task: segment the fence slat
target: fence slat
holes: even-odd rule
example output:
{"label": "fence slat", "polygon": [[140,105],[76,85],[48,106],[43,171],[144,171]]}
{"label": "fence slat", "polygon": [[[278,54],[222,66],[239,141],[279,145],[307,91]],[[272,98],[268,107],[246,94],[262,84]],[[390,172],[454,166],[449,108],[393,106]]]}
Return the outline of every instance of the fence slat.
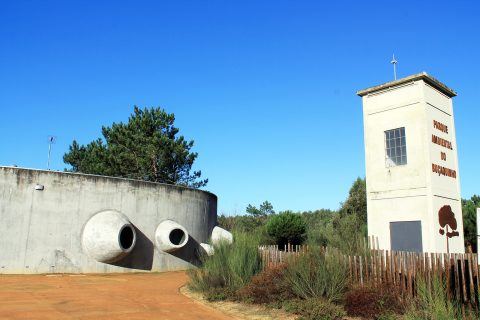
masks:
{"label": "fence slat", "polygon": [[471,257],[472,255],[473,254],[469,253],[465,255],[467,260],[466,261],[465,269],[466,267],[466,273],[468,276],[468,283],[466,283],[469,293],[468,297],[468,301],[473,305],[475,305],[474,293],[474,289],[472,275],[472,262]]}
{"label": "fence slat", "polygon": [[363,281],[363,275],[362,260],[362,256],[359,256],[359,269],[360,279],[360,283],[363,287],[364,282]]}
{"label": "fence slat", "polygon": [[467,302],[467,297],[465,273],[465,258],[463,254],[459,254],[460,258],[460,263],[462,279],[462,285],[461,283],[463,295],[463,302]]}
{"label": "fence slat", "polygon": [[452,254],[453,256],[454,269],[455,279],[455,287],[456,297],[457,301],[460,301],[461,297],[461,287],[459,278],[459,274],[460,270],[459,271],[458,255],[456,254]]}

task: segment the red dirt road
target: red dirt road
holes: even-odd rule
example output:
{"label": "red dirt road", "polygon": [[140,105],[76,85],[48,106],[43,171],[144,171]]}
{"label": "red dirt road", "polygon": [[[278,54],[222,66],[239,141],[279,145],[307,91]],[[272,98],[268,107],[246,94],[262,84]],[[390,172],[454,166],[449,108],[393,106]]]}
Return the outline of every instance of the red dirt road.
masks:
{"label": "red dirt road", "polygon": [[187,319],[232,320],[228,316],[193,301],[179,293],[179,288],[187,282],[187,276],[183,271],[157,274],[74,275],[0,275],[0,319],[150,319],[173,320]]}

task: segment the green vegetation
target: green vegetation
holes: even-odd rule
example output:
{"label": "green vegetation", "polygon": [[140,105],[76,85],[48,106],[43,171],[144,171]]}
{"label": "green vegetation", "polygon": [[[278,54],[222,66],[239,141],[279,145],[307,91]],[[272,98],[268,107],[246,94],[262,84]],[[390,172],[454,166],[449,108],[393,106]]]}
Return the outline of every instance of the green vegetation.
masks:
{"label": "green vegetation", "polygon": [[417,298],[413,303],[405,315],[405,320],[448,320],[462,318],[461,314],[448,298],[446,292],[445,285],[440,279],[435,277],[432,282],[432,289],[427,288],[427,283],[422,279],[417,280]]}
{"label": "green vegetation", "polygon": [[194,290],[206,293],[208,298],[212,300],[229,298],[235,295],[237,290],[248,284],[253,276],[262,270],[262,262],[258,250],[259,242],[259,238],[249,234],[241,233],[234,233],[234,243],[222,242],[214,246],[215,252],[213,256],[202,256],[202,267],[198,269],[189,270],[190,283],[189,281],[189,287]]}
{"label": "green vegetation", "polygon": [[273,209],[273,205],[269,202],[268,201],[264,201],[258,208],[250,204],[247,206],[246,211],[249,214],[256,217],[265,217],[269,215],[276,213]]}
{"label": "green vegetation", "polygon": [[357,255],[365,252],[365,235],[363,229],[365,225],[356,214],[346,215],[337,214],[332,219],[325,229],[320,232],[324,233],[328,247],[336,248],[345,254],[352,255]]}
{"label": "green vegetation", "polygon": [[462,208],[464,229],[464,233],[465,247],[472,247],[473,252],[478,252],[477,236],[476,223],[476,208],[480,208],[480,196],[476,195],[473,195],[470,200],[462,199]]}
{"label": "green vegetation", "polygon": [[[366,215],[366,198],[365,179],[358,178],[353,183],[348,196],[338,210],[321,209],[314,211],[297,212],[285,211],[276,214],[272,204],[265,200],[259,207],[249,204],[246,209],[246,215],[229,216],[219,215],[218,224],[225,229],[258,234],[262,244],[279,244],[281,248],[289,241],[293,244],[297,244],[307,241],[308,245],[327,246],[337,248],[345,253],[352,254],[359,253],[364,250],[364,240],[367,234]],[[306,230],[302,231],[304,226]]]}
{"label": "green vegetation", "polygon": [[[219,224],[227,229],[234,230],[240,235],[242,258],[235,258],[226,249],[236,250],[226,245],[215,249],[219,256],[205,257],[203,268],[191,272],[191,286],[204,292],[208,299],[237,299],[244,302],[262,304],[299,315],[303,320],[326,319],[342,319],[347,315],[367,319],[383,320],[478,319],[478,314],[474,314],[468,306],[463,310],[447,298],[444,284],[438,279],[434,279],[431,285],[427,286],[424,279],[418,278],[416,284],[417,294],[413,299],[392,285],[365,284],[359,287],[350,281],[348,265],[342,254],[352,255],[365,254],[366,218],[366,198],[365,179],[356,179],[353,184],[346,199],[337,210],[320,209],[315,211],[299,212],[286,211],[275,213],[273,206],[268,200],[258,206],[248,205],[245,216],[219,216]],[[259,258],[255,251],[255,245],[244,245],[253,239],[258,244],[279,244],[281,249],[285,243],[297,244],[306,241],[309,249],[304,253],[292,256],[282,265],[267,268],[259,273]],[[480,205],[480,197],[475,196],[468,200],[462,200],[466,243],[475,246],[475,223],[476,207]],[[254,263],[251,267],[245,259],[250,256],[254,256]],[[234,277],[230,274],[242,274]]]}
{"label": "green vegetation", "polygon": [[307,226],[306,237],[307,235],[307,244],[315,244],[321,246],[325,246],[330,242],[326,234],[328,229],[332,225],[333,219],[340,215],[336,211],[325,209],[320,210],[306,212],[302,213]]}
{"label": "green vegetation", "polygon": [[367,218],[367,208],[366,185],[366,180],[361,178],[357,178],[354,182],[352,186],[349,191],[349,195],[345,202],[343,202],[340,211],[344,215],[356,215],[366,226]]}
{"label": "green vegetation", "polygon": [[267,233],[275,242],[278,245],[282,248],[287,244],[296,245],[302,244],[305,238],[306,226],[305,222],[302,216],[294,213],[290,211],[286,211],[273,216],[267,221],[266,225],[266,229]]}
{"label": "green vegetation", "polygon": [[197,188],[205,186],[209,179],[199,180],[201,176],[201,171],[190,172],[198,154],[190,151],[194,144],[193,140],[188,141],[182,136],[177,136],[179,129],[174,126],[175,116],[160,108],[141,109],[135,106],[134,111],[127,123],[113,123],[110,127],[104,126],[102,130],[103,137],[84,145],[79,144],[74,140],[63,158],[65,163],[71,166],[70,171],[93,174],[138,179],[148,181],[182,185]]}
{"label": "green vegetation", "polygon": [[300,315],[299,320],[337,320],[344,319],[346,314],[342,306],[332,303],[323,299],[313,298],[305,300],[296,299],[296,300],[287,301],[284,306],[284,309],[288,312],[295,314]]}
{"label": "green vegetation", "polygon": [[255,233],[261,235],[261,244],[270,244],[271,242],[266,233],[266,229],[265,225],[269,217],[275,214],[275,211],[273,210],[273,206],[269,201],[265,201],[258,207],[249,204],[246,209],[246,215],[236,216],[230,216],[220,215],[218,218],[218,225],[227,230],[234,230],[240,232],[244,232]]}
{"label": "green vegetation", "polygon": [[348,271],[347,266],[338,251],[332,250],[326,252],[322,249],[318,248],[311,248],[308,252],[289,262],[286,275],[286,281],[291,287],[294,293],[299,297],[304,299],[317,298],[321,298],[330,302],[337,302],[342,299],[349,283]]}

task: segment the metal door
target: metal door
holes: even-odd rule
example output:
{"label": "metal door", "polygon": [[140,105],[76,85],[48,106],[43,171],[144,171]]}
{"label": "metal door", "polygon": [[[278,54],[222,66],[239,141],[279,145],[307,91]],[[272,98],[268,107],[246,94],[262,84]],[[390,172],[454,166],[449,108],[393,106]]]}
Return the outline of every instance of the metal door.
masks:
{"label": "metal door", "polygon": [[391,250],[400,251],[418,252],[422,252],[422,240],[421,221],[400,221],[396,222],[390,222],[390,230],[391,246]]}

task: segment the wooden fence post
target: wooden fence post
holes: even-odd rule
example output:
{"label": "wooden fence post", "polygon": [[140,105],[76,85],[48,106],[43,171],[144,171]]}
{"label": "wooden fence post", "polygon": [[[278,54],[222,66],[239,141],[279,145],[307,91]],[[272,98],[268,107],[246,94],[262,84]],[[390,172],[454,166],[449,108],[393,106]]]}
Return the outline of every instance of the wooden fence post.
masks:
{"label": "wooden fence post", "polygon": [[360,279],[360,283],[363,287],[364,282],[363,281],[363,274],[362,261],[362,257],[360,254],[359,259],[359,269]]}

